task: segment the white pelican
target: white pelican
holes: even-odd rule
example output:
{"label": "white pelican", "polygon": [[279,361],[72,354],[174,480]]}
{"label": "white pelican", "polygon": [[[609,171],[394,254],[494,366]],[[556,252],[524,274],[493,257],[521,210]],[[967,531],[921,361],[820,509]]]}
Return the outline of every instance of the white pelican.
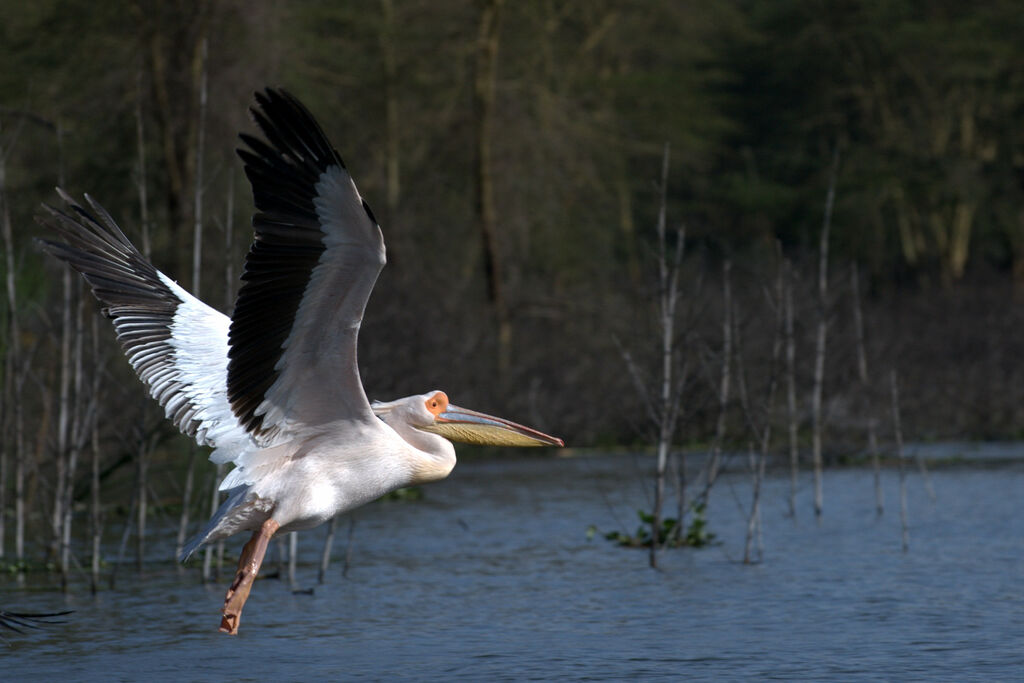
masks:
{"label": "white pelican", "polygon": [[145,260],[102,207],[87,195],[88,210],[58,188],[66,209],[48,208],[41,222],[64,238],[64,243],[43,241],[43,248],[81,272],[103,305],[130,363],[175,425],[199,444],[213,447],[212,462],[235,464],[220,486],[228,497],[206,526],[183,550],[182,561],[202,545],[247,530],[253,532],[240,557],[237,573],[225,597],[220,631],[233,634],[238,630],[241,612],[273,534],[314,527],[400,487],[444,479],[456,464],[455,448],[447,439],[478,444],[563,446],[562,440],[506,420],[456,407],[438,390],[385,403],[369,404],[356,366],[357,335],[367,300],[386,258],[381,230],[338,155],[307,108],[284,90],[259,91],[251,114],[266,140],[241,134],[246,149],[238,149],[255,196],[254,240],[246,257],[242,283],[231,318],[202,303]]}

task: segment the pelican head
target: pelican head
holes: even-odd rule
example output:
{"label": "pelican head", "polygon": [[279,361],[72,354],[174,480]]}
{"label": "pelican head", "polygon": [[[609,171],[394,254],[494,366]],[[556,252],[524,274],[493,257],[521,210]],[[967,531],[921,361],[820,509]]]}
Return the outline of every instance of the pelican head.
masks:
{"label": "pelican head", "polygon": [[387,403],[374,402],[372,407],[375,414],[393,427],[398,427],[399,423],[412,427],[420,431],[436,434],[451,441],[479,445],[531,447],[536,446],[564,446],[564,442],[560,439],[508,420],[452,405],[444,391],[435,390],[427,393]]}

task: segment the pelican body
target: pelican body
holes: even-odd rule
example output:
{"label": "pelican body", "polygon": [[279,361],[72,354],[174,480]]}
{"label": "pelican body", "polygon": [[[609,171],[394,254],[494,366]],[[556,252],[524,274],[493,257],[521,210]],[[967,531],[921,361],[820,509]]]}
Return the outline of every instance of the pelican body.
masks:
{"label": "pelican body", "polygon": [[245,147],[238,151],[255,196],[254,239],[248,253],[233,314],[228,318],[190,294],[145,259],[102,207],[86,194],[87,208],[58,188],[65,207],[47,207],[40,221],[64,240],[42,242],[43,248],[83,274],[110,319],[129,362],[170,419],[186,435],[212,448],[211,461],[235,464],[220,485],[227,497],[203,530],[185,546],[182,562],[203,545],[247,530],[253,533],[242,553],[222,611],[221,632],[237,633],[243,607],[274,533],[311,528],[396,489],[446,478],[457,462],[453,441],[514,446],[562,446],[562,440],[512,422],[452,405],[444,391],[434,390],[394,401],[369,403],[359,376],[356,356],[357,336],[367,300],[386,259],[382,232],[339,156],[309,111],[287,91],[270,89],[258,93],[251,113],[263,136],[239,135]]}

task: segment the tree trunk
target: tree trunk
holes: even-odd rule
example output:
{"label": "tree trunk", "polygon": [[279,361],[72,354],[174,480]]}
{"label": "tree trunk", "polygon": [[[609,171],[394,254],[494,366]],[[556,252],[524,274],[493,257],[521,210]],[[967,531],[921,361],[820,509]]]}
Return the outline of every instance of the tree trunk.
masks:
{"label": "tree trunk", "polygon": [[116,583],[117,572],[122,565],[127,551],[127,547],[130,537],[134,518],[136,514],[138,505],[138,488],[136,488],[131,501],[130,511],[126,519],[118,551],[117,558],[111,572],[109,579],[109,589],[114,590]]}
{"label": "tree trunk", "polygon": [[83,388],[83,346],[84,340],[83,319],[85,302],[81,294],[77,279],[75,289],[76,310],[73,332],[74,340],[73,363],[73,384],[74,402],[71,420],[69,449],[64,497],[61,507],[63,516],[61,524],[61,544],[59,565],[61,572],[62,590],[67,590],[71,558],[72,509],[74,498],[74,484],[78,463],[85,440],[87,414],[88,410],[85,405],[86,398]]}
{"label": "tree trunk", "polygon": [[884,512],[884,497],[881,483],[880,458],[877,442],[877,421],[872,403],[869,396],[870,388],[866,351],[865,335],[861,305],[859,281],[859,268],[855,262],[851,269],[851,289],[853,297],[853,313],[856,342],[858,377],[862,394],[862,398],[867,414],[867,435],[869,451],[872,463],[876,506],[876,515],[881,516]]}
{"label": "tree trunk", "polygon": [[899,471],[899,486],[902,551],[907,552],[909,548],[908,506],[907,501],[903,437],[901,423],[899,393],[897,375],[896,370],[891,370],[890,375],[893,426],[896,443]]}
{"label": "tree trunk", "polygon": [[297,571],[298,537],[297,532],[293,531],[288,534],[288,581],[290,590],[295,591],[297,588],[296,575]]}
{"label": "tree trunk", "polygon": [[657,218],[660,317],[661,343],[661,377],[660,404],[658,409],[659,429],[656,469],[655,494],[652,512],[649,563],[652,568],[657,568],[657,553],[660,544],[666,468],[674,434],[678,409],[673,373],[674,369],[675,333],[674,327],[676,306],[678,298],[678,271],[682,256],[683,245],[685,241],[682,234],[678,235],[674,259],[670,261],[667,240],[667,211],[666,200],[670,150],[667,142],[663,149],[658,220]]}
{"label": "tree trunk", "polygon": [[337,524],[337,516],[331,518],[328,524],[324,544],[321,555],[318,576],[318,583],[323,584],[329,567],[331,552]]}
{"label": "tree trunk", "polygon": [[138,164],[136,181],[139,199],[142,252],[147,260],[151,259],[151,243],[149,229],[149,224],[147,190],[147,177],[146,152],[144,130],[144,122],[142,106],[143,95],[142,91],[143,71],[140,64],[137,76],[136,105],[135,115],[136,121],[136,133],[138,152]]}
{"label": "tree trunk", "polygon": [[497,212],[495,204],[492,142],[494,126],[500,18],[504,0],[484,0],[479,22],[475,53],[474,98],[476,145],[475,191],[477,220],[480,231],[482,254],[488,298],[494,308],[498,334],[498,366],[499,372],[503,377],[510,364],[511,340],[511,322],[503,285],[503,266],[497,245]]}
{"label": "tree trunk", "polygon": [[385,153],[386,175],[386,197],[387,217],[391,226],[392,241],[394,241],[394,222],[401,191],[400,182],[400,127],[399,122],[397,69],[395,51],[395,25],[393,0],[381,0],[382,28],[380,34],[380,41],[384,70],[383,88],[385,104],[385,118],[386,136]]}
{"label": "tree trunk", "polygon": [[[204,583],[213,580],[215,574],[219,577],[220,571],[219,562],[216,567],[216,572],[213,571],[217,552],[216,544],[207,544],[204,550],[204,555],[202,571],[202,576]],[[215,472],[212,478],[212,483],[210,499],[210,513],[211,519],[219,507],[220,499],[219,485],[224,475],[224,464],[222,463],[217,465]]]}
{"label": "tree trunk", "polygon": [[[196,138],[193,204],[192,293],[195,297],[201,298],[202,242],[203,236],[203,161],[205,138],[205,122],[207,110],[207,66],[208,40],[204,35],[198,46],[195,64],[199,106]],[[193,444],[190,448],[189,463],[186,476],[175,554],[175,563],[180,554],[187,536],[192,491],[194,483],[197,446]],[[209,551],[204,556],[204,578],[208,569]]]}
{"label": "tree trunk", "polygon": [[785,347],[787,394],[787,414],[790,478],[789,499],[789,515],[795,519],[796,515],[796,496],[798,485],[799,457],[798,432],[798,418],[796,394],[795,361],[794,309],[793,298],[793,274],[792,263],[787,259],[785,263]]}
{"label": "tree trunk", "polygon": [[785,333],[784,295],[787,264],[780,259],[774,290],[774,308],[776,316],[768,383],[763,414],[763,426],[758,426],[754,421],[754,416],[748,402],[746,390],[742,389],[743,403],[754,431],[758,434],[760,442],[758,456],[754,455],[753,448],[750,449],[750,464],[754,477],[751,511],[748,522],[744,561],[747,565],[752,562],[752,545],[755,535],[758,540],[759,556],[763,555],[761,535],[760,494],[770,447],[775,409],[775,398],[778,386],[778,371]]}
{"label": "tree trunk", "polygon": [[155,137],[158,141],[164,170],[164,181],[161,185],[167,215],[166,230],[172,248],[166,252],[169,259],[169,272],[184,272],[189,261],[188,244],[183,237],[192,222],[190,212],[192,205],[187,194],[194,185],[196,161],[194,154],[198,134],[196,111],[204,50],[203,45],[207,38],[210,16],[216,3],[180,3],[166,6],[157,5],[142,17],[141,29],[148,80],[152,94],[152,115],[155,122]]}
{"label": "tree trunk", "polygon": [[7,304],[8,347],[7,351],[5,379],[6,404],[11,407],[13,415],[15,505],[15,559],[20,572],[24,559],[25,524],[26,520],[25,493],[26,456],[24,438],[24,419],[22,398],[25,371],[21,351],[21,334],[16,284],[17,267],[15,257],[15,249],[9,209],[6,196],[5,151],[0,149],[0,224],[3,234],[6,270],[5,277]]}
{"label": "tree trunk", "polygon": [[187,470],[182,495],[182,506],[179,521],[174,555],[176,564],[184,547],[187,536],[190,519],[190,510],[195,474],[195,464],[197,453],[197,446],[190,443]]}
{"label": "tree trunk", "polygon": [[342,574],[342,578],[346,578],[351,567],[354,544],[354,531],[356,524],[356,517],[351,513],[349,513],[349,520],[344,561]]}
{"label": "tree trunk", "polygon": [[814,472],[814,508],[816,517],[820,518],[823,510],[822,435],[823,426],[822,407],[822,398],[824,378],[828,316],[828,262],[829,240],[839,160],[838,141],[834,150],[825,205],[819,252],[818,287],[818,318],[816,338],[814,368],[814,383],[812,397],[812,452]]}
{"label": "tree trunk", "polygon": [[192,294],[201,299],[200,283],[201,275],[203,227],[202,202],[204,189],[203,162],[205,139],[205,124],[207,112],[207,66],[208,40],[204,36],[200,42],[197,68],[199,72],[198,76],[199,88],[198,98],[199,102],[195,157],[195,182],[193,200],[193,219]]}
{"label": "tree trunk", "polygon": [[750,564],[754,563],[753,552],[754,539],[760,537],[760,501],[761,487],[765,470],[766,454],[762,451],[759,455],[755,455],[752,443],[749,449],[749,462],[753,480],[752,504],[747,524],[743,564]]}
{"label": "tree trunk", "polygon": [[64,516],[63,511],[64,493],[67,475],[67,463],[69,452],[71,412],[71,383],[72,367],[71,349],[73,332],[72,328],[73,284],[71,268],[64,268],[62,274],[62,303],[58,410],[57,441],[54,459],[55,467],[55,477],[50,524],[52,533],[48,555],[56,564],[61,576],[65,575],[64,569],[60,564],[60,543],[63,535],[61,527]]}
{"label": "tree trunk", "polygon": [[135,496],[136,504],[136,569],[142,573],[145,553],[145,541],[147,514],[148,462],[148,441],[143,430],[139,428],[138,433],[137,467],[136,482],[136,492]]}
{"label": "tree trunk", "polygon": [[[98,591],[101,563],[101,545],[102,535],[100,462],[101,458],[99,435],[99,412],[97,404],[91,415],[91,457],[90,508],[92,549],[91,558],[90,590],[95,595]],[[99,367],[99,339],[98,316],[92,315],[92,361],[93,371],[91,393],[94,399],[100,395],[100,384],[101,373]]]}
{"label": "tree trunk", "polygon": [[733,350],[732,327],[733,323],[731,281],[731,261],[727,259],[723,264],[723,291],[722,362],[719,386],[719,409],[708,468],[706,485],[702,498],[706,505],[708,496],[718,476],[724,439],[731,384],[731,363]]}

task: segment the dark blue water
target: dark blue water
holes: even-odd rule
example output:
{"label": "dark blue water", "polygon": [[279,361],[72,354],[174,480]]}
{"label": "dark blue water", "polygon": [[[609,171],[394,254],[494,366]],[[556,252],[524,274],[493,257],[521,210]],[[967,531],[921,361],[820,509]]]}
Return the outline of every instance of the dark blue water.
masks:
{"label": "dark blue water", "polygon": [[[1024,465],[938,467],[931,473],[938,500],[931,503],[916,472],[909,474],[910,551],[901,552],[896,471],[885,471],[886,514],[876,519],[871,472],[855,468],[825,472],[825,515],[820,526],[813,519],[809,478],[802,479],[797,520],[786,517],[787,475],[772,476],[763,491],[763,561],[753,566],[741,564],[751,481],[746,473],[727,474],[715,489],[709,511],[710,525],[722,544],[697,551],[665,551],[659,572],[648,569],[645,551],[619,549],[586,534],[587,528],[635,530],[635,509],[649,505],[639,473],[647,460],[609,457],[462,462],[450,480],[428,487],[420,503],[377,503],[358,513],[348,578],[340,577],[347,525],[340,523],[331,575],[312,595],[293,595],[284,581],[258,580],[235,638],[216,633],[225,584],[202,586],[194,569],[180,575],[170,564],[152,563],[141,579],[126,569],[119,588],[92,599],[84,589],[66,599],[54,592],[25,591],[0,578],[3,604],[24,609],[74,608],[70,623],[26,636],[10,636],[0,651],[2,680],[673,680],[677,679],[954,680],[1024,679],[1024,523],[1020,518]],[[299,583],[313,586],[323,530],[301,535]]]}

